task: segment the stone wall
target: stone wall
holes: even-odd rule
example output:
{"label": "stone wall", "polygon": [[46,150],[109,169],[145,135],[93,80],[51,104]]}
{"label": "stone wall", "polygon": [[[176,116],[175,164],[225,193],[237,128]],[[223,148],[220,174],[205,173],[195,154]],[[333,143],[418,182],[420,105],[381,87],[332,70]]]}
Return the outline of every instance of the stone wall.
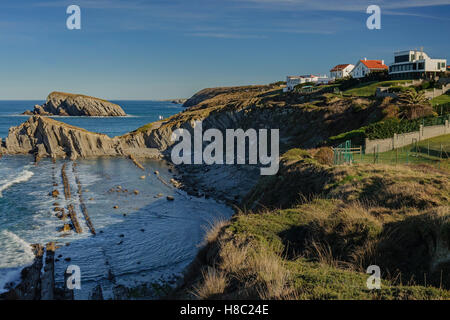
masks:
{"label": "stone wall", "polygon": [[448,91],[450,90],[450,84],[446,84],[445,86],[444,84],[442,89],[435,89],[428,91],[425,92],[425,97],[431,100],[432,99],[436,97],[440,96],[444,94]]}
{"label": "stone wall", "polygon": [[415,143],[415,142],[427,139],[446,134],[450,134],[450,129],[449,122],[450,121],[446,120],[444,125],[429,126],[425,127],[421,125],[419,131],[409,133],[401,134],[394,134],[394,137],[386,139],[381,139],[373,140],[365,139],[365,154],[371,154],[375,152],[384,152],[392,150]]}

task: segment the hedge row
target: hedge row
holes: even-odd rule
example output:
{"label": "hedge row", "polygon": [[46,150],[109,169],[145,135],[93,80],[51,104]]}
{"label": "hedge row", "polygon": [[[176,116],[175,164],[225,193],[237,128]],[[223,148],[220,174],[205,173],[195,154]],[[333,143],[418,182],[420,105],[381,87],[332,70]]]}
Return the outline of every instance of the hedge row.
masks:
{"label": "hedge row", "polygon": [[370,140],[391,138],[396,134],[400,134],[418,131],[421,125],[429,126],[434,125],[439,125],[443,124],[449,115],[441,117],[431,117],[412,120],[401,120],[394,118],[374,123],[367,126],[332,137],[328,139],[328,144],[335,145],[342,143],[348,140],[351,140],[353,145],[363,145],[366,138],[369,138]]}

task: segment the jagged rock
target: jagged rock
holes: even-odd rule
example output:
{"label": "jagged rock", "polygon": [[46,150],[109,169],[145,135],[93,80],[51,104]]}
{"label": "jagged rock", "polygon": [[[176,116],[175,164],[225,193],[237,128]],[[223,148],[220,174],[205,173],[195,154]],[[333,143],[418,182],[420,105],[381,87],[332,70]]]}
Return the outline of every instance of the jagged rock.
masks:
{"label": "jagged rock", "polygon": [[35,244],[30,246],[32,246],[35,257],[33,264],[23,269],[21,273],[21,280],[20,284],[6,293],[0,295],[0,300],[6,299],[7,300],[37,300],[41,299],[41,270],[43,266],[43,259],[44,249],[40,244]]}
{"label": "jagged rock", "polygon": [[114,287],[113,286],[113,290],[114,300],[125,300],[129,298],[129,289],[122,285],[118,285]]}
{"label": "jagged rock", "polygon": [[176,104],[184,104],[187,100],[188,99],[179,98],[181,99],[177,99],[171,100],[171,103]]}
{"label": "jagged rock", "polygon": [[46,245],[45,265],[44,268],[44,272],[41,278],[41,300],[54,300],[55,292],[55,276],[54,274],[55,270],[54,261],[54,257],[56,249],[55,247],[55,243],[51,242]]}
{"label": "jagged rock", "polygon": [[53,92],[48,95],[46,102],[42,106],[38,105],[35,106],[33,111],[25,111],[24,114],[29,115],[40,115],[47,116],[51,115],[70,116],[126,116],[126,114],[119,105],[97,98],[78,94],[74,94],[59,92]]}
{"label": "jagged rock", "polygon": [[89,300],[104,300],[103,295],[102,288],[100,284],[98,284],[92,291],[90,295]]}
{"label": "jagged rock", "polygon": [[71,230],[71,226],[68,224],[64,224],[63,227],[58,231],[63,232],[70,232]]}
{"label": "jagged rock", "polygon": [[121,156],[133,152],[143,158],[161,158],[161,153],[153,147],[147,147],[147,143],[142,136],[128,137],[119,137],[111,138],[106,135],[95,133],[45,117],[37,116],[33,116],[19,126],[10,128],[8,136],[0,145],[0,153],[9,154],[32,154],[41,158],[47,157],[56,158],[69,158],[73,160],[80,158],[93,158],[101,156]]}

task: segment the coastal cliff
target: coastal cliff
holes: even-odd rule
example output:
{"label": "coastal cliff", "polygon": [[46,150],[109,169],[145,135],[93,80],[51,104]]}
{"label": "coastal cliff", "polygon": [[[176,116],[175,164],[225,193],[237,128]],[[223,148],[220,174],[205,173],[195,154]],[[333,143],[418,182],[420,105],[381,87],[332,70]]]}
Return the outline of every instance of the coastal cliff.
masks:
{"label": "coastal cliff", "polygon": [[[236,213],[230,221],[220,222],[208,232],[204,246],[185,274],[184,281],[173,293],[175,298],[229,299],[450,299],[450,260],[449,227],[450,223],[449,172],[424,165],[396,165],[358,164],[339,166],[333,165],[333,151],[326,146],[329,138],[377,122],[396,106],[388,99],[370,99],[366,97],[316,93],[308,95],[283,93],[280,85],[205,89],[189,100],[184,111],[167,119],[146,125],[122,136],[113,138],[81,129],[44,117],[34,116],[20,126],[11,128],[7,139],[0,143],[0,153],[31,153],[38,156],[79,158],[102,156],[168,156],[174,143],[170,137],[177,128],[184,128],[193,134],[195,121],[203,120],[203,130],[214,128],[224,133],[226,129],[280,129],[281,168],[275,176],[260,177],[257,166],[241,165],[178,165],[179,180],[191,188],[187,191],[195,195],[209,195],[236,205]],[[366,267],[374,264],[380,266],[383,273],[383,288],[372,292],[366,288]],[[411,281],[401,283],[401,274]]]}
{"label": "coastal cliff", "polygon": [[33,111],[27,111],[23,114],[30,115],[39,115],[48,116],[52,115],[67,116],[96,116],[109,117],[126,116],[126,114],[120,106],[102,99],[78,94],[74,94],[59,92],[53,92],[48,95],[46,102],[42,106],[38,105],[35,106]]}

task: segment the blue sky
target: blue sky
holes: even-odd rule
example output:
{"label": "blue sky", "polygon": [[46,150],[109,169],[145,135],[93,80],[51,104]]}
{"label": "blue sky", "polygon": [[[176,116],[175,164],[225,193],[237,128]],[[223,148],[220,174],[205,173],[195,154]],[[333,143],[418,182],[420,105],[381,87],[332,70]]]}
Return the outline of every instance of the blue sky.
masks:
{"label": "blue sky", "polygon": [[[354,63],[360,58],[383,59],[388,63],[392,61],[394,51],[423,47],[433,57],[450,59],[450,0],[314,0],[113,0],[74,0],[68,1],[0,0],[0,100],[15,99],[43,99],[53,90],[81,93],[109,99],[158,99],[186,97],[205,87],[268,83],[283,80],[287,74],[327,73],[335,64]],[[66,29],[66,8],[71,4],[80,5],[82,13],[82,30],[71,30]],[[382,12],[382,30],[368,30],[366,26],[366,8],[371,4],[380,5]]]}

